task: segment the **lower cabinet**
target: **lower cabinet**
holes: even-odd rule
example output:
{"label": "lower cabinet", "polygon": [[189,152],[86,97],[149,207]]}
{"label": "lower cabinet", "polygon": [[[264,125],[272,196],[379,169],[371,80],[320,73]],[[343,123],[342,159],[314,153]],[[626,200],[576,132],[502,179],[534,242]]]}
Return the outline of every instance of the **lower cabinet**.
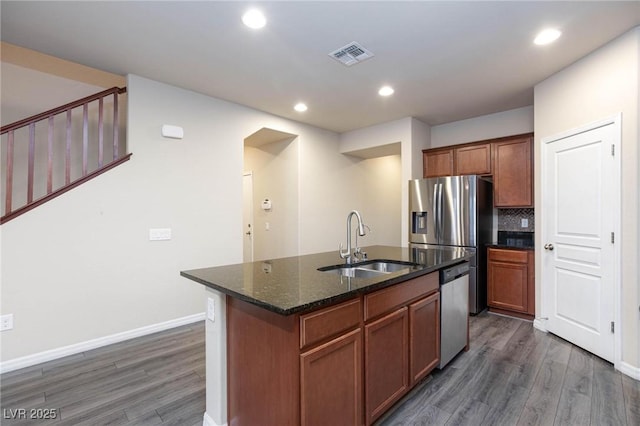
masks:
{"label": "lower cabinet", "polygon": [[439,363],[440,327],[439,285],[438,272],[429,274],[308,313],[283,316],[231,297],[227,298],[228,419],[231,426],[262,424],[292,425],[370,425],[375,421]]}
{"label": "lower cabinet", "polygon": [[440,353],[440,342],[439,275],[435,272],[364,296],[365,346],[365,414],[366,424],[370,425],[384,413],[419,381],[438,365]]}
{"label": "lower cabinet", "polygon": [[489,309],[494,312],[508,314],[529,319],[533,319],[535,312],[534,252],[531,250],[502,249],[488,248],[488,264],[487,289]]}
{"label": "lower cabinet", "polygon": [[409,387],[408,366],[409,347],[408,342],[408,308],[405,307],[365,325],[365,366],[366,376],[365,380],[366,386],[366,423],[370,424],[381,415],[406,393]]}
{"label": "lower cabinet", "polygon": [[425,377],[438,365],[440,360],[440,293],[438,292],[432,295],[414,303],[409,306],[409,348],[410,360],[409,364],[410,372],[410,381],[409,385],[412,386]]}
{"label": "lower cabinet", "polygon": [[301,375],[300,401],[301,407],[301,425],[362,425],[362,333],[360,329],[356,329],[325,344],[301,354],[301,363],[300,367]]}

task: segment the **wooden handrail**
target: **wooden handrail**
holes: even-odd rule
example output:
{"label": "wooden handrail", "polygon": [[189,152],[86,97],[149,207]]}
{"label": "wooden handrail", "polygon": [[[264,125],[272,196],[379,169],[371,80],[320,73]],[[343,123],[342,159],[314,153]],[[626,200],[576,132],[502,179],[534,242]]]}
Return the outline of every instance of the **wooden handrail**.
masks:
{"label": "wooden handrail", "polygon": [[0,135],[8,132],[14,130],[21,128],[49,117],[83,105],[84,104],[107,96],[111,94],[121,94],[127,91],[126,87],[121,88],[117,87],[113,87],[104,91],[97,93],[61,106],[27,118],[1,127],[0,130]]}
{"label": "wooden handrail", "polygon": [[[0,222],[2,224],[34,208],[128,160],[132,154],[121,154],[119,143],[120,124],[119,119],[119,96],[127,91],[126,87],[114,87],[103,91],[1,127],[0,135],[8,135],[2,143],[6,142],[5,203]],[[43,121],[47,126],[47,137],[44,146],[46,150],[46,194],[39,197],[34,192],[35,180],[42,175],[40,166],[36,169],[36,126]],[[64,178],[64,183],[58,187],[54,187],[53,165],[54,153],[54,117],[59,115],[65,118],[65,130],[58,154],[64,161],[64,167],[60,176]],[[73,167],[79,167],[81,176],[72,180],[72,150],[73,143],[72,120],[72,110],[82,107],[81,163]],[[97,147],[98,152],[97,167],[89,164],[89,104],[98,100]],[[112,151],[113,159],[104,161],[104,98],[113,96],[113,123],[109,123],[113,130]],[[14,168],[15,147],[18,143],[14,134],[17,130],[28,128],[27,146],[22,148],[22,152],[27,148],[27,157],[23,167]],[[14,198],[14,171],[26,177],[26,201],[15,207]]]}
{"label": "wooden handrail", "polygon": [[44,203],[53,199],[78,186],[129,160],[133,154],[129,153],[99,169],[91,173],[40,198],[31,203],[17,209],[0,217],[0,225],[5,223],[31,210]]}

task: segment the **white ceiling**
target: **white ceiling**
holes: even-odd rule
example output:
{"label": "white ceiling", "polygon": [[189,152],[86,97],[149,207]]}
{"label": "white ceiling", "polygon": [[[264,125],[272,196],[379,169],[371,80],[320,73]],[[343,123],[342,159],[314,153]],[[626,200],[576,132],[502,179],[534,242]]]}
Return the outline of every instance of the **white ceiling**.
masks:
{"label": "white ceiling", "polygon": [[[415,1],[357,2],[321,1],[276,2],[213,1],[35,2],[1,1],[1,37],[4,41],[117,74],[136,74],[338,132],[411,116],[434,125],[534,104],[532,86],[640,23],[640,1],[562,2],[456,2]],[[375,54],[374,58],[348,68],[327,55],[354,40]],[[254,31],[242,25],[241,16],[251,5],[260,8],[268,19],[267,27]],[[537,47],[531,42],[537,31],[549,26],[558,27],[564,34],[554,45]],[[395,87],[395,94],[387,99],[377,95],[377,89],[385,83]],[[303,114],[293,111],[294,103],[304,101],[310,108]]]}

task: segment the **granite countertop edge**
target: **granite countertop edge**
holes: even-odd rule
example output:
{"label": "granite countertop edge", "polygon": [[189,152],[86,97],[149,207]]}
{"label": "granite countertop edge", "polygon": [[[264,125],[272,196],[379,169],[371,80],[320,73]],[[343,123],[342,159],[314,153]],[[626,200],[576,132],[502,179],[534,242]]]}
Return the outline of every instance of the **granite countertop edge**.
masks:
{"label": "granite countertop edge", "polygon": [[[365,294],[401,283],[411,279],[419,277],[449,266],[468,260],[473,256],[472,252],[463,250],[461,255],[451,259],[440,261],[436,264],[417,264],[407,273],[392,273],[390,277],[384,276],[358,281],[355,288],[350,288],[338,293],[299,303],[294,306],[282,307],[263,299],[239,292],[230,285],[225,285],[222,278],[218,279],[214,278],[216,271],[221,271],[225,268],[234,268],[239,269],[243,266],[255,265],[262,262],[255,262],[248,264],[240,264],[209,268],[204,268],[180,272],[180,275],[229,296],[255,305],[284,316],[311,311],[322,307],[331,305],[351,298],[357,295]],[[389,261],[409,262],[406,256],[377,256],[374,249],[368,261],[376,260]],[[319,275],[324,280],[330,283],[334,282],[337,276],[327,275]],[[315,270],[316,264],[308,268],[310,274],[325,274]],[[207,272],[212,278],[203,278]],[[302,256],[287,258],[294,259],[303,257]],[[274,263],[283,259],[273,259]],[[327,253],[321,253],[316,256],[323,256]],[[395,249],[403,249],[399,247],[388,247]],[[223,277],[225,275],[222,271],[219,275]],[[293,285],[295,286],[295,280],[291,279]],[[304,255],[307,257],[315,255]]]}

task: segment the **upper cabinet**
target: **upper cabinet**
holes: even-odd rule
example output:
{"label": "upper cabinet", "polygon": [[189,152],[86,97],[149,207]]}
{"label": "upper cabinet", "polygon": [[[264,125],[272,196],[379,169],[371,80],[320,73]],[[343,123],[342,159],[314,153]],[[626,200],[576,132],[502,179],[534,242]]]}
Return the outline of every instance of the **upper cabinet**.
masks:
{"label": "upper cabinet", "polygon": [[493,143],[494,157],[493,161],[494,189],[494,203],[495,207],[533,207],[532,144],[533,136],[528,136],[500,142]]}
{"label": "upper cabinet", "polygon": [[423,154],[424,178],[457,175],[474,175],[492,176],[494,184],[494,205],[501,208],[522,207],[533,207],[533,134],[525,134],[460,145],[424,150]]}
{"label": "upper cabinet", "polygon": [[484,144],[477,144],[454,149],[455,175],[470,175],[474,174],[481,175],[490,175],[492,171],[491,168],[491,143],[486,143]]}
{"label": "upper cabinet", "polygon": [[449,148],[445,149],[440,149],[423,151],[423,157],[424,177],[427,178],[432,177],[449,176],[454,175],[454,150]]}

